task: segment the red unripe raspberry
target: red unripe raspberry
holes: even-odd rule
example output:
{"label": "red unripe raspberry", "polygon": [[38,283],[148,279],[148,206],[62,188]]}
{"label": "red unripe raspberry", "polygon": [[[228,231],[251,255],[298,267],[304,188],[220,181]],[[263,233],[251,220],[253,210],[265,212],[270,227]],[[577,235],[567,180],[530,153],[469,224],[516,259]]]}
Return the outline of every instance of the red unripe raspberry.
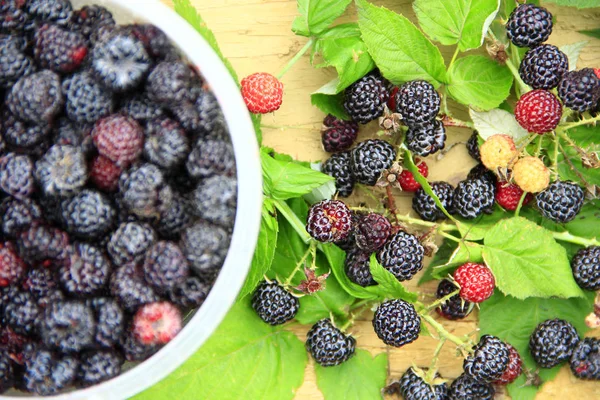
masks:
{"label": "red unripe raspberry", "polygon": [[137,159],[141,153],[144,140],[144,133],[142,128],[132,117],[121,115],[113,115],[102,119],[97,122],[91,134],[99,153],[112,161],[121,168],[125,168]]}
{"label": "red unripe raspberry", "polygon": [[109,159],[101,155],[97,155],[92,161],[90,169],[90,178],[93,184],[100,189],[109,192],[115,191],[117,189],[119,177],[122,171],[116,164]]}
{"label": "red unripe raspberry", "polygon": [[599,80],[600,78],[600,68],[595,68],[593,69],[595,74],[598,78]]}
{"label": "red unripe raspberry", "polygon": [[133,318],[133,333],[140,343],[147,345],[155,345],[166,344],[178,334],[182,327],[182,317],[180,312],[177,307],[168,302],[157,302],[147,304],[141,307],[136,313]]}
{"label": "red unripe raspberry", "polygon": [[387,105],[389,110],[396,110],[396,94],[398,93],[399,89],[400,88],[396,86],[394,87],[393,87],[390,93],[390,96]]}
{"label": "red unripe raspberry", "polygon": [[509,384],[513,382],[521,375],[522,371],[522,360],[517,350],[510,344],[506,343],[509,350],[509,362],[507,367],[503,374],[500,378],[492,383],[500,385],[505,385]]}
{"label": "red unripe raspberry", "polygon": [[556,96],[548,91],[539,89],[528,92],[521,97],[515,106],[515,115],[516,119],[523,128],[530,132],[541,134],[554,130],[559,123],[562,115],[562,105]]}
{"label": "red unripe raspberry", "polygon": [[[517,209],[520,200],[524,192],[520,187],[514,184],[509,183],[505,181],[497,181],[496,186],[496,192],[495,199],[498,204],[506,210],[513,211]],[[525,197],[523,204],[524,205],[528,204],[533,198],[533,197],[529,192]]]}
{"label": "red unripe raspberry", "polygon": [[278,110],[282,104],[283,90],[283,84],[273,75],[266,73],[255,73],[244,78],[241,82],[241,90],[242,96],[250,112],[254,113],[265,114]]}
{"label": "red unripe raspberry", "polygon": [[[422,187],[415,179],[413,173],[406,169],[402,171],[398,177],[398,181],[402,189],[403,190],[409,192],[415,192]],[[415,163],[420,173],[424,177],[428,177],[428,168],[427,164],[423,161],[415,158]]]}
{"label": "red unripe raspberry", "polygon": [[0,246],[0,287],[5,287],[15,283],[22,277],[25,272],[27,267],[24,261],[18,256],[15,248],[10,241]]}
{"label": "red unripe raspberry", "polygon": [[475,303],[480,303],[489,298],[493,293],[495,286],[495,279],[490,269],[485,265],[474,263],[466,263],[459,267],[454,274],[454,280],[459,284],[460,288],[459,296],[466,300]]}
{"label": "red unripe raspberry", "polygon": [[342,201],[334,200],[324,200],[313,205],[309,211],[306,228],[308,233],[315,239],[321,242],[339,242],[345,240],[348,236],[352,228],[352,219],[351,212],[348,208]]}

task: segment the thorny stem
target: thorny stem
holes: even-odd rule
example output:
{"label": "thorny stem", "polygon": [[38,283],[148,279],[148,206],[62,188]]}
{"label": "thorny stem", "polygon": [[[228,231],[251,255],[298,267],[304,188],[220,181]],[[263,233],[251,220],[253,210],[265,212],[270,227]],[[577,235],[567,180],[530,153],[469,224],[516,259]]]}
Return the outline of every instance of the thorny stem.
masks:
{"label": "thorny stem", "polygon": [[352,305],[352,306],[350,309],[350,311],[360,308],[366,305],[368,305],[370,306],[373,301],[374,300],[368,299],[364,299],[362,300],[361,300]]}
{"label": "thorny stem", "polygon": [[429,324],[433,328],[434,328],[440,337],[453,343],[460,347],[466,347],[468,344],[460,338],[452,334],[445,329],[443,325],[436,321],[434,318],[427,314],[421,314],[421,318]]}
{"label": "thorny stem", "polygon": [[558,176],[558,161],[559,143],[559,139],[558,134],[557,136],[555,132],[554,139],[554,147],[553,156],[551,161],[551,165],[553,173],[556,179]]}
{"label": "thorny stem", "polygon": [[460,120],[450,116],[446,115],[441,120],[445,126],[450,126],[469,129],[474,129],[474,125],[472,122]]}
{"label": "thorny stem", "polygon": [[595,124],[595,123],[600,121],[600,115],[597,116],[589,119],[583,119],[579,121],[567,124],[560,126],[560,132],[562,133],[568,130],[579,126],[591,124]]}
{"label": "thorny stem", "polygon": [[441,231],[437,232],[442,236],[446,238],[455,242],[460,243],[461,241],[462,240],[458,238],[445,232]]}
{"label": "thorny stem", "polygon": [[459,294],[460,290],[458,289],[453,292],[439,299],[428,305],[424,308],[428,311],[430,311],[445,303],[445,302],[449,300],[456,295]]}
{"label": "thorny stem", "polygon": [[381,205],[381,201],[372,193],[372,191],[365,187],[361,184],[357,184],[356,187],[365,194],[372,200],[375,201],[378,206]]}
{"label": "thorny stem", "polygon": [[405,215],[397,214],[397,219],[401,221],[405,222],[409,224],[418,225],[430,228],[435,228],[439,231],[454,231],[458,229],[455,224],[445,224],[447,223],[438,224],[411,217],[409,215]]}
{"label": "thorny stem", "polygon": [[589,186],[589,183],[585,178],[573,164],[571,160],[565,151],[560,143],[559,142],[559,147],[562,154],[563,154],[564,160],[569,166],[571,170],[575,173],[584,185]]}
{"label": "thorny stem", "polygon": [[543,140],[544,135],[539,135],[539,141],[538,139],[536,150],[534,155],[536,156],[534,157],[539,157],[539,156],[541,152]]}
{"label": "thorny stem", "polygon": [[311,38],[299,52],[286,64],[280,72],[276,75],[278,79],[281,79],[302,56],[313,46],[314,42],[314,38]]}
{"label": "thorny stem", "polygon": [[442,337],[439,341],[433,354],[432,361],[431,360],[430,366],[426,374],[426,381],[428,382],[432,382],[435,377],[439,355],[447,339],[443,338]]}
{"label": "thorny stem", "polygon": [[309,247],[306,251],[302,257],[297,263],[294,270],[291,273],[286,280],[284,284],[284,286],[285,286],[289,285],[292,281],[295,275],[300,271],[301,267],[303,267],[309,255],[313,255],[313,261],[316,257],[315,258],[316,246],[316,241],[312,241],[309,246]]}
{"label": "thorny stem", "polygon": [[515,211],[515,217],[518,217],[520,213],[520,211],[523,205],[525,199],[528,193],[524,191],[520,198],[518,205]]}
{"label": "thorny stem", "polygon": [[517,69],[510,59],[506,59],[506,65],[509,69],[513,75],[515,79],[518,84],[522,94],[526,93],[532,89],[522,80],[522,79]]}
{"label": "thorny stem", "polygon": [[388,204],[388,208],[394,217],[397,224],[399,223],[397,216],[397,209],[394,197],[393,196],[392,189],[390,185],[386,185],[386,195]]}
{"label": "thorny stem", "polygon": [[371,308],[369,304],[365,304],[360,308],[358,308],[358,311],[351,314],[350,317],[343,326],[339,327],[340,331],[345,331],[349,326],[353,325],[357,318],[363,313],[367,310]]}
{"label": "thorny stem", "polygon": [[553,236],[555,240],[577,244],[585,247],[594,246],[600,246],[600,242],[597,238],[589,239],[576,236],[572,235],[570,232],[567,231],[563,232],[553,232]]}
{"label": "thorny stem", "polygon": [[294,229],[302,239],[304,243],[310,243],[314,240],[312,238],[306,230],[305,225],[298,217],[285,201],[281,200],[274,200],[274,204],[277,209]]}

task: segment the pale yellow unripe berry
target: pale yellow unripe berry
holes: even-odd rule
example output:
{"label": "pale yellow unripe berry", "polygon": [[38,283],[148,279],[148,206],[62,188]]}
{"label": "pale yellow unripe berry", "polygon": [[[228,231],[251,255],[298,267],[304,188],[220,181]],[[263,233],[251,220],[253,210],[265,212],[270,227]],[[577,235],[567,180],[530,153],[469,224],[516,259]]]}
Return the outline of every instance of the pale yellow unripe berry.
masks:
{"label": "pale yellow unripe berry", "polygon": [[503,134],[497,134],[488,138],[480,147],[481,161],[489,170],[496,171],[499,169],[505,169],[510,168],[517,159],[519,153],[515,145],[514,140],[510,136]]}
{"label": "pale yellow unripe berry", "polygon": [[550,182],[550,171],[539,158],[529,156],[518,160],[515,164],[512,171],[512,177],[514,181],[523,191],[531,193],[537,193],[547,188]]}

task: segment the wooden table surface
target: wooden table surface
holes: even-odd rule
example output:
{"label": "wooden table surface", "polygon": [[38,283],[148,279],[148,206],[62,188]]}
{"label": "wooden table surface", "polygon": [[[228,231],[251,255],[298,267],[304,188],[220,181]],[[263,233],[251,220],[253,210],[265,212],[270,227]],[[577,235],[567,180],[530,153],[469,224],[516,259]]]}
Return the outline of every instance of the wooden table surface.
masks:
{"label": "wooden table surface", "polygon": [[[232,63],[240,77],[256,72],[277,73],[306,42],[305,38],[295,36],[290,29],[293,20],[297,15],[296,0],[191,0],[215,34],[224,54]],[[321,148],[319,130],[324,114],[310,104],[310,94],[334,77],[334,72],[325,69],[317,70],[311,67],[308,56],[304,56],[284,77],[285,93],[283,105],[275,114],[263,116],[264,134],[264,144],[301,160],[314,161],[328,158]],[[582,11],[571,8],[559,7],[548,5],[557,20],[550,42],[559,46],[584,40],[590,41],[580,59],[578,67],[600,66],[600,41],[578,34],[576,30],[600,28],[600,9]],[[413,362],[421,366],[428,366],[436,341],[426,336],[400,349],[389,349],[374,335],[369,316],[364,321],[359,321],[352,329],[358,341],[358,347],[369,350],[374,354],[387,352],[389,356],[389,377],[396,380]],[[573,378],[567,367],[563,369],[556,380],[544,386],[538,399],[587,399],[600,398],[600,384],[580,381]],[[463,179],[474,163],[468,156],[464,147],[459,145],[451,149],[442,160],[428,160],[431,180],[446,180],[455,183]],[[440,359],[440,372],[446,378],[456,378],[462,371],[462,360],[456,357],[452,346],[446,346]],[[306,370],[305,381],[296,393],[296,399],[323,399],[316,385],[313,365],[309,364]],[[384,0],[375,2],[415,20],[410,0]],[[476,312],[464,322],[443,323],[447,329],[456,334],[464,334],[476,331]],[[470,135],[470,131],[450,129],[447,145],[464,140]],[[398,194],[397,199],[400,209],[406,212],[410,210],[410,197]],[[450,47],[442,47],[443,55],[449,59],[454,49]],[[359,140],[373,133],[374,129],[368,129],[360,134]],[[434,284],[419,289],[430,293],[436,289]],[[350,22],[354,13],[352,5],[345,19]],[[299,328],[296,333],[303,339],[306,329]]]}

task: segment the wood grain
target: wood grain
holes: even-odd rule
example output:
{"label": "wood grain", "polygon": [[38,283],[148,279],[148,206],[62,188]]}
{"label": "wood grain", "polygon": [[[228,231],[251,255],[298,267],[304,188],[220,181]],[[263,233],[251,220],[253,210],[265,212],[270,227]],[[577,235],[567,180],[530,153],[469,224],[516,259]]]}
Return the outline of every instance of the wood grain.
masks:
{"label": "wood grain", "polygon": [[[191,0],[214,32],[225,56],[230,59],[240,77],[259,71],[274,73],[280,70],[303,45],[307,39],[293,35],[290,28],[293,20],[297,15],[296,0]],[[303,160],[324,160],[326,155],[321,148],[319,130],[324,115],[310,104],[310,94],[334,77],[334,73],[326,69],[316,70],[310,65],[308,56],[304,56],[284,77],[285,95],[283,106],[275,114],[263,116],[264,144]],[[372,329],[370,316],[366,316],[353,327],[352,332],[358,337],[358,346],[375,354],[387,351],[389,358],[389,379],[397,379],[413,362],[421,366],[428,366],[436,341],[426,337],[398,350],[387,348],[377,338]],[[561,45],[588,39],[589,43],[581,57],[578,67],[600,66],[600,41],[580,34],[575,30],[594,29],[600,26],[600,9],[582,11],[571,8],[549,6],[557,20],[550,42]],[[600,384],[577,381],[565,367],[555,381],[545,385],[537,399],[600,398]],[[445,180],[455,183],[462,179],[475,163],[468,157],[463,145],[451,149],[441,161],[429,160],[431,180]],[[460,374],[462,363],[450,346],[446,346],[440,359],[440,373],[447,378],[454,378]],[[296,393],[296,400],[323,399],[316,385],[313,368],[310,364],[306,370],[305,382]],[[476,312],[464,322],[443,323],[452,333],[463,334],[477,331]],[[375,1],[414,20],[411,2],[406,0]],[[448,144],[465,141],[472,132],[450,128]],[[410,197],[398,193],[397,199],[401,211],[410,212]],[[442,53],[448,59],[454,49],[442,46]],[[352,5],[343,19],[350,21],[355,12]],[[374,134],[372,128],[363,131],[359,139]],[[427,284],[422,290],[431,295],[435,287]],[[297,328],[296,333],[303,340],[306,328]],[[464,112],[454,106],[452,110],[459,114]]]}

